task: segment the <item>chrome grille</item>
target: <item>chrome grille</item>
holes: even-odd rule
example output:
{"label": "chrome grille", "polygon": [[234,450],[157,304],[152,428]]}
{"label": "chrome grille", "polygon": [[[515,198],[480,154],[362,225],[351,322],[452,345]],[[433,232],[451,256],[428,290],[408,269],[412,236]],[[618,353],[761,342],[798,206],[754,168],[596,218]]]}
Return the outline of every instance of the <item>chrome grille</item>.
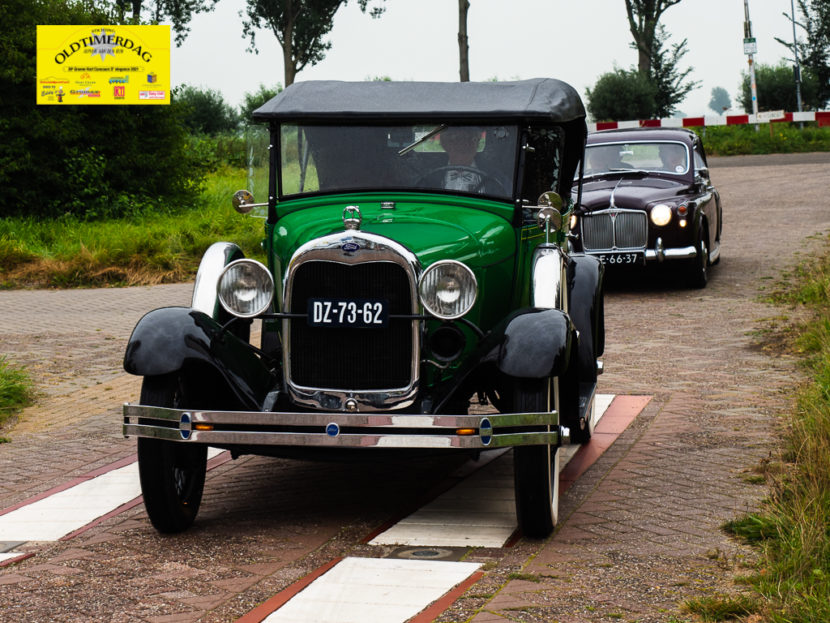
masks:
{"label": "chrome grille", "polygon": [[[292,321],[290,335],[292,354],[290,376],[295,384],[305,387],[345,390],[375,390],[405,387],[411,383],[412,351],[412,320],[391,318],[386,329],[329,328],[313,327],[303,320]],[[290,313],[305,314],[310,298],[384,299],[388,301],[390,315],[411,314],[410,282],[406,271],[399,265],[387,262],[371,262],[349,265],[326,261],[308,261],[298,268],[294,277]]]}
{"label": "chrome grille", "polygon": [[636,249],[646,248],[648,237],[647,216],[645,212],[640,211],[616,210],[604,210],[584,215],[580,221],[581,237],[583,248],[587,251],[602,251]]}

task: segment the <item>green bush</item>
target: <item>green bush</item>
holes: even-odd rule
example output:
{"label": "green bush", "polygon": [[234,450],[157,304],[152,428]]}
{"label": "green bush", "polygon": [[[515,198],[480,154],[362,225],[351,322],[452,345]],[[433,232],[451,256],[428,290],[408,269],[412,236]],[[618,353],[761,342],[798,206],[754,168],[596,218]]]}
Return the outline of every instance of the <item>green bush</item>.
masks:
{"label": "green bush", "polygon": [[[759,110],[765,111],[782,110],[792,112],[797,110],[797,103],[795,79],[793,67],[783,61],[778,65],[755,64],[755,71],[756,86]],[[808,68],[802,68],[801,83],[803,110],[820,110],[822,102],[819,101],[819,83],[814,74]],[[749,72],[743,72],[740,88],[740,103],[745,111],[752,111],[752,104]]]}
{"label": "green bush", "polygon": [[588,100],[587,105],[588,110],[596,121],[639,119],[647,119],[652,117],[656,109],[657,88],[650,78],[634,70],[616,69],[600,76],[592,89],[587,89]]}

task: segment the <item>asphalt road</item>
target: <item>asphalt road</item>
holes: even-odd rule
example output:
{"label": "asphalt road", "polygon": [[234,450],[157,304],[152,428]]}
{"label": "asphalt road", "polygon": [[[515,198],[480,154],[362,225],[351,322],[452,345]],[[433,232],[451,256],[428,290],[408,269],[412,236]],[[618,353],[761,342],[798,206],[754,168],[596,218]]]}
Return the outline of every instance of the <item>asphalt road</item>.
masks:
{"label": "asphalt road", "polygon": [[[757,506],[767,491],[743,476],[776,449],[776,416],[786,409],[799,374],[795,362],[766,350],[756,333],[783,313],[758,298],[784,270],[820,243],[815,234],[830,231],[830,203],[827,198],[830,154],[712,158],[711,177],[723,196],[725,228],[721,260],[705,290],[685,290],[666,272],[610,284],[606,302],[608,340],[600,392],[652,396],[651,402],[615,444],[562,498],[563,523],[547,543],[523,539],[511,547],[470,549],[455,556],[486,564],[484,576],[436,620],[446,621],[594,621],[609,620],[665,621],[673,614],[683,620],[680,605],[687,598],[742,590],[731,579],[753,552],[719,532],[721,523]],[[458,460],[376,461],[344,465],[247,457],[221,464],[209,473],[204,505],[194,529],[176,537],[161,537],[152,530],[141,506],[131,508],[68,540],[19,546],[32,557],[0,570],[0,621],[232,621],[323,564],[341,556],[392,555],[392,545],[378,551],[364,541],[381,526],[413,509],[453,479]],[[120,437],[119,405],[138,396],[138,381],[120,372],[120,360],[131,328],[144,312],[163,305],[188,305],[189,284],[129,289],[0,292],[0,352],[32,369],[42,397],[14,426],[1,432],[13,442],[0,445],[0,511],[131,455],[134,442]]]}

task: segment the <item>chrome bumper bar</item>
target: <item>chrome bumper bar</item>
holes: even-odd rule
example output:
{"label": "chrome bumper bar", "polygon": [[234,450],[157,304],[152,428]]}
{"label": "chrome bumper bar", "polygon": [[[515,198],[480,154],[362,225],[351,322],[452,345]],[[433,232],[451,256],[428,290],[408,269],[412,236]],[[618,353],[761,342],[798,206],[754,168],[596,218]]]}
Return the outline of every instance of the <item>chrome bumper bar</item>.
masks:
{"label": "chrome bumper bar", "polygon": [[656,261],[661,262],[667,259],[671,260],[680,259],[690,259],[696,257],[697,253],[697,248],[693,245],[675,248],[664,248],[662,239],[658,238],[656,242],[655,249],[645,249],[645,257],[647,261]]}
{"label": "chrome bumper bar", "polygon": [[469,415],[440,415],[353,413],[311,413],[212,411],[189,410],[155,407],[127,403],[123,407],[123,433],[125,437],[141,437],[220,446],[245,445],[294,446],[372,448],[428,448],[489,449],[523,445],[562,445],[570,442],[570,430],[558,425],[558,413],[532,413]]}

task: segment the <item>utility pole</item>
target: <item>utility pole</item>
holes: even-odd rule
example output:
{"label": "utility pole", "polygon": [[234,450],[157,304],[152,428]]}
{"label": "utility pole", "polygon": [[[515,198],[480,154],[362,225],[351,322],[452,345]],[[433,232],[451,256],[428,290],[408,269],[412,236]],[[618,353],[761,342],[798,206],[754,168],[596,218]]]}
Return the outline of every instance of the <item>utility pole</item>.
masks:
{"label": "utility pole", "polygon": [[756,40],[752,35],[752,29],[749,14],[748,0],[744,0],[745,17],[744,30],[744,52],[748,57],[748,61],[750,76],[750,81],[752,105],[753,113],[756,117],[755,129],[759,132],[759,126],[757,122],[758,109],[756,79],[755,77],[754,56],[757,52],[757,44]]}

